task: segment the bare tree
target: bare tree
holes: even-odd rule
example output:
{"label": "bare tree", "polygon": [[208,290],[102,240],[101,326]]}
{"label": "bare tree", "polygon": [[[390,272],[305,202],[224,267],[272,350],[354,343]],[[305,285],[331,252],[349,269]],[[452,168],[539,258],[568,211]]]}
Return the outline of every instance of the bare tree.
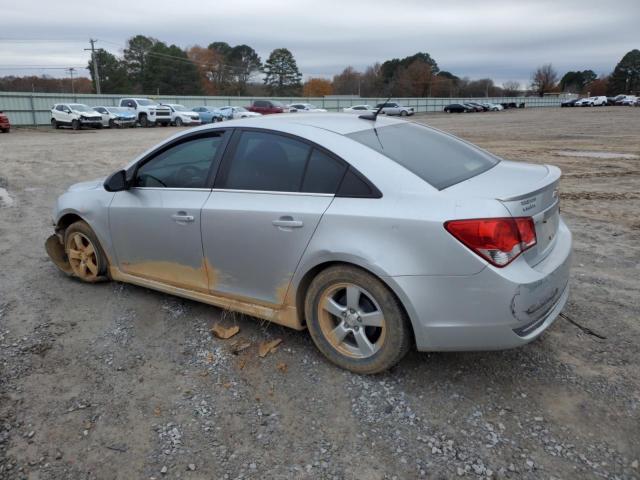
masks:
{"label": "bare tree", "polygon": [[531,88],[541,96],[545,93],[550,92],[554,90],[558,81],[558,74],[550,63],[539,67],[533,72]]}
{"label": "bare tree", "polygon": [[516,81],[507,81],[502,84],[505,96],[516,96],[519,94],[520,90],[520,83]]}

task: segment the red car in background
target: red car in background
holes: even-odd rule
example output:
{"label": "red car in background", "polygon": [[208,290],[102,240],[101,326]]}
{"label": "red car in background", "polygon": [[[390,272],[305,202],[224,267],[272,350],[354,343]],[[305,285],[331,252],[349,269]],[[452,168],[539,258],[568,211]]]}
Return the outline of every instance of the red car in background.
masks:
{"label": "red car in background", "polygon": [[255,112],[265,115],[268,114],[272,114],[288,112],[288,108],[283,104],[277,101],[265,100],[254,100],[251,106],[245,108],[250,111]]}
{"label": "red car in background", "polygon": [[0,130],[4,133],[8,133],[10,130],[10,123],[8,118],[1,110],[0,112]]}

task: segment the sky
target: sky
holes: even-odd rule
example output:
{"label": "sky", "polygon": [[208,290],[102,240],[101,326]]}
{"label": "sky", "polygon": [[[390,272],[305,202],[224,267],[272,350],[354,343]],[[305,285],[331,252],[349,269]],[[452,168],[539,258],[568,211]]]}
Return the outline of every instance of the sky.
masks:
{"label": "sky", "polygon": [[593,69],[597,74],[609,74],[625,53],[640,46],[640,0],[514,0],[232,0],[139,0],[99,2],[84,0],[21,0],[3,2],[0,13],[0,75],[45,74],[58,77],[68,75],[63,67],[77,67],[78,74],[87,76],[89,38],[98,39],[96,46],[120,55],[128,37],[142,33],[183,48],[195,45],[205,46],[214,41],[225,41],[231,45],[249,44],[265,61],[272,49],[284,47],[292,51],[305,78],[312,76],[331,77],[350,65],[362,71],[370,64],[427,51],[442,69],[470,79],[491,78],[498,84],[512,80],[528,85],[533,69],[550,62],[561,75],[569,70]]}

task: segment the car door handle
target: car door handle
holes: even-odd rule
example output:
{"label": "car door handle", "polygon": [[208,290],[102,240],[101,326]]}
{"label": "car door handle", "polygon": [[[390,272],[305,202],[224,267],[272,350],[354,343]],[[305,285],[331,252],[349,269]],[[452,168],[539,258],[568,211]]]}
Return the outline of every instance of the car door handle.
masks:
{"label": "car door handle", "polygon": [[283,216],[278,219],[272,221],[272,224],[277,227],[290,228],[299,228],[303,227],[303,222],[299,220],[295,220],[292,216]]}
{"label": "car door handle", "polygon": [[179,223],[187,223],[192,222],[195,220],[194,216],[193,216],[181,211],[176,214],[172,215],[171,218],[175,221]]}

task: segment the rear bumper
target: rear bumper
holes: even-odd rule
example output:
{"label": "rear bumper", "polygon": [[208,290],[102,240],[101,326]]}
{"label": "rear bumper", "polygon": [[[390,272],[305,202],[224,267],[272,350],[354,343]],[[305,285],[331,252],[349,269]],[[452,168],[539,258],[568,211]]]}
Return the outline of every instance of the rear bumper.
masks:
{"label": "rear bumper", "polygon": [[561,220],[555,246],[544,260],[533,267],[529,266],[522,256],[502,270],[489,265],[477,274],[468,276],[412,276],[388,277],[388,281],[405,306],[411,320],[418,350],[425,351],[458,351],[507,349],[523,345],[535,339],[554,322],[567,301],[569,290],[568,286],[571,258],[571,233]]}

